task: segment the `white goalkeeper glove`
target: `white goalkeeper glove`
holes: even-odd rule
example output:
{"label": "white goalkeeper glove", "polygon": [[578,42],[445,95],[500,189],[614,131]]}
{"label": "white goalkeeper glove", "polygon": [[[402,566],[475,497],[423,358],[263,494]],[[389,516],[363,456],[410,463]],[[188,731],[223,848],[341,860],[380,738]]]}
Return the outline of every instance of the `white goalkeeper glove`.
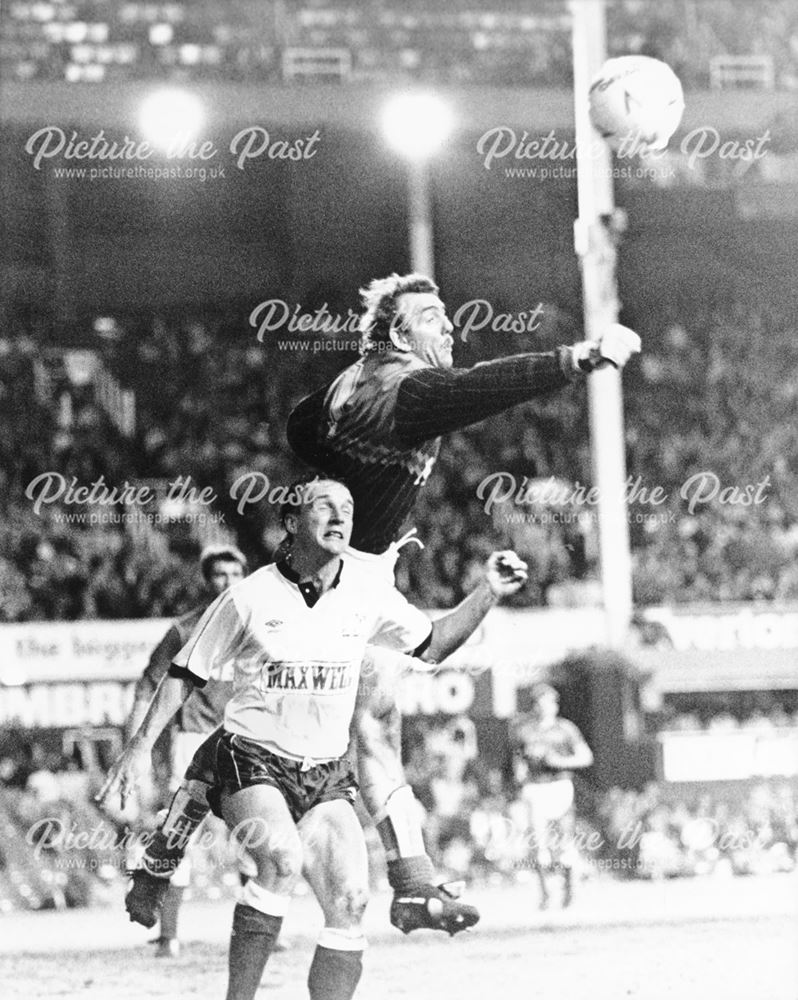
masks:
{"label": "white goalkeeper glove", "polygon": [[528,579],[528,565],[511,550],[492,553],[486,564],[485,580],[492,594],[498,599],[515,593],[525,585]]}
{"label": "white goalkeeper glove", "polygon": [[584,373],[605,367],[609,364],[618,369],[622,369],[632,355],[641,352],[641,339],[633,330],[613,322],[598,340],[580,342],[571,347],[574,369]]}

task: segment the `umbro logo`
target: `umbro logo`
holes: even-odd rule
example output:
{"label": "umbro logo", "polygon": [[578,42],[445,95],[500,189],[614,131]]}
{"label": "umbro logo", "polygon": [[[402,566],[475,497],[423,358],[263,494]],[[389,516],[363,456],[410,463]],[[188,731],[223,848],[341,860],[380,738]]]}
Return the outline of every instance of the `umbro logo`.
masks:
{"label": "umbro logo", "polygon": [[283,620],[277,619],[270,619],[264,623],[266,629],[275,629],[284,624]]}

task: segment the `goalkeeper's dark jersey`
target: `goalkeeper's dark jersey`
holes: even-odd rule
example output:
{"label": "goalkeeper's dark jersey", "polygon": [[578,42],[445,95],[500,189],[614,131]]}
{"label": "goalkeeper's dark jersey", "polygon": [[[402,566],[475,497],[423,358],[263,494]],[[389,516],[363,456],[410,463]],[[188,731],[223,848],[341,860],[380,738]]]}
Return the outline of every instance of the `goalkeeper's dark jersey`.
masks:
{"label": "goalkeeper's dark jersey", "polygon": [[344,370],[335,380],[301,401],[288,418],[287,438],[296,455],[321,472],[345,481],[355,501],[355,519],[351,545],[364,552],[381,553],[398,538],[438,455],[440,435],[470,425],[513,406],[564,386],[570,380],[571,360],[564,347],[555,352],[517,355],[479,364],[470,369],[444,369],[429,366],[414,355],[393,351],[386,354],[371,354]]}

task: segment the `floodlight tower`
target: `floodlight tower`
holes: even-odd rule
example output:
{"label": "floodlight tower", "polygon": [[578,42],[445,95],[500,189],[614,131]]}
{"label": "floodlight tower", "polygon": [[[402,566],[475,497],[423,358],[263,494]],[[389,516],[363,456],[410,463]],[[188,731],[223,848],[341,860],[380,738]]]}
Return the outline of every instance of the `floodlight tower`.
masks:
{"label": "floodlight tower", "polygon": [[434,278],[434,241],[429,170],[429,160],[444,144],[451,133],[453,121],[449,107],[439,97],[423,93],[407,93],[395,97],[386,104],[382,114],[382,129],[389,146],[406,160],[408,166],[409,232],[411,269]]}

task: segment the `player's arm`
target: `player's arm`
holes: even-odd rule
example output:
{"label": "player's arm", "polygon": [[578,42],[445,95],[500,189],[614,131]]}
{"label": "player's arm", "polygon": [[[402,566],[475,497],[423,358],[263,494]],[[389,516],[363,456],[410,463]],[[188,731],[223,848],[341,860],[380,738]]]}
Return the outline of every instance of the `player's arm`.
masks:
{"label": "player's arm", "polygon": [[605,335],[596,341],[585,341],[570,347],[560,347],[554,352],[516,355],[478,364],[470,369],[424,368],[404,376],[398,390],[395,418],[396,432],[403,443],[412,446],[454,430],[463,428],[522,403],[563,388],[570,381],[608,364],[621,368],[640,347],[640,339],[634,332],[614,323]]}
{"label": "player's arm", "polygon": [[593,754],[578,728],[566,720],[561,720],[562,724],[566,725],[569,733],[570,748],[568,753],[561,753],[551,750],[545,754],[545,763],[551,767],[564,770],[584,769],[592,765],[594,760]]}
{"label": "player's arm", "polygon": [[126,799],[136,788],[139,775],[146,766],[155,742],[173,716],[192,693],[195,684],[189,679],[167,675],[161,681],[143,719],[110,771],[96,798],[97,803],[102,805],[115,794],[119,792],[121,805],[124,809]]}
{"label": "player's arm", "polygon": [[[535,397],[561,388],[578,375],[570,348],[562,347],[559,352],[518,355],[479,364],[470,369],[446,369],[426,368],[405,377],[400,386],[395,417],[397,430],[402,440],[411,445],[432,439],[450,430],[461,428]],[[310,465],[327,470],[335,468],[337,456],[325,443],[322,431],[328,419],[325,403],[331,386],[325,385],[299,402],[288,417],[286,432],[288,443],[297,456]]]}
{"label": "player's arm", "polygon": [[414,606],[393,586],[387,588],[382,600],[382,618],[372,634],[367,649],[362,668],[362,676],[366,678],[383,673],[378,667],[392,665],[391,674],[395,677],[412,672],[430,673],[430,664],[437,663],[456,649],[471,635],[490,609],[501,597],[517,592],[527,580],[527,566],[514,552],[494,552],[486,563],[485,579],[458,607],[433,622],[422,612]]}
{"label": "player's arm", "polygon": [[125,737],[127,742],[138,729],[161,682],[168,672],[172,660],[183,644],[177,627],[173,625],[152,652],[148,665],[135,685],[133,703],[130,714],[125,724]]}
{"label": "player's arm", "polygon": [[190,696],[196,686],[194,680],[188,676],[175,676],[168,674],[161,682],[140,724],[132,736],[128,746],[143,754],[150,753],[156,741],[178,710]]}
{"label": "player's arm", "polygon": [[243,635],[243,624],[234,600],[228,591],[215,600],[203,615],[189,639],[175,656],[167,674],[162,680],[140,725],[115,763],[97,797],[100,804],[119,791],[123,809],[126,796],[135,789],[138,775],[145,765],[156,740],[170,720],[190,696],[195,687],[204,685],[222,663],[234,655],[241,643]]}
{"label": "player's arm", "polygon": [[501,598],[517,592],[528,580],[527,565],[513,551],[493,552],[487,561],[484,579],[478,585],[457,607],[433,622],[430,643],[420,655],[421,660],[438,663],[457,649],[470,637],[489,611]]}
{"label": "player's arm", "polygon": [[311,466],[331,472],[335,470],[338,459],[336,453],[324,445],[322,438],[322,429],[327,425],[324,404],[330,385],[326,385],[302,400],[289,415],[286,426],[286,437],[291,448],[298,457]]}

